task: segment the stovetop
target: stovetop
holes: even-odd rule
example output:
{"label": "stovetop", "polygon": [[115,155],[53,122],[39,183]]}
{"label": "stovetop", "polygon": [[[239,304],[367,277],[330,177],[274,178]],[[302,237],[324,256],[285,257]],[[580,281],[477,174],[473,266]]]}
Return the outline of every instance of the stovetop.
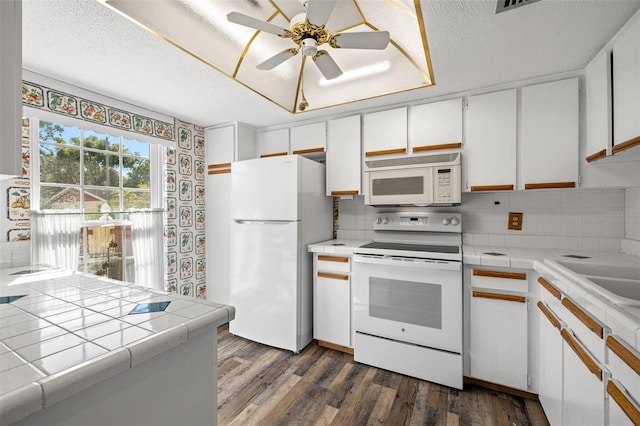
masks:
{"label": "stovetop", "polygon": [[387,242],[374,242],[362,246],[357,249],[361,249],[386,250],[392,250],[400,252],[407,251],[431,252],[434,253],[460,253],[460,247],[458,246],[437,245],[427,244],[410,244]]}

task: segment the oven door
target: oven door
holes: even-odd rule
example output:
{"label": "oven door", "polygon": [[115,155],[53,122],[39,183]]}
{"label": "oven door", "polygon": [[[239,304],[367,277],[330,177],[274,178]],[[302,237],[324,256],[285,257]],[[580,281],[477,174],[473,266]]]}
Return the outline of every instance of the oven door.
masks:
{"label": "oven door", "polygon": [[354,255],[354,325],[357,332],[457,353],[462,353],[462,267],[461,262],[369,255]]}

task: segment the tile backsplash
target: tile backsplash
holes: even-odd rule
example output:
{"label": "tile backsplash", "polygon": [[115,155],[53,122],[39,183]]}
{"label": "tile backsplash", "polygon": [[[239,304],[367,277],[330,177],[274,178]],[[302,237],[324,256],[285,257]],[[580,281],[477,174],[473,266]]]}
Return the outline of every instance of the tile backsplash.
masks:
{"label": "tile backsplash", "polygon": [[[613,251],[620,251],[628,246],[633,246],[636,239],[640,245],[640,188],[625,189],[586,189],[523,191],[496,193],[463,193],[461,206],[449,208],[438,208],[439,211],[454,211],[463,213],[463,237],[465,243],[481,245]],[[373,221],[379,209],[364,205],[363,196],[348,200],[340,200],[339,213],[338,238],[368,240],[373,238]],[[523,225],[520,231],[507,229],[509,212],[523,213]]]}

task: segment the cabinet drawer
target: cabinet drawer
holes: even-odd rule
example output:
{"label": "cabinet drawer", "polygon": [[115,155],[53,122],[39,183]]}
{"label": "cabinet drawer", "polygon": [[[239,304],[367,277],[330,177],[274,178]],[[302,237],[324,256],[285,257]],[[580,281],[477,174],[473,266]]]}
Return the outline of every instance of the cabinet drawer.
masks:
{"label": "cabinet drawer", "polygon": [[483,269],[472,269],[471,286],[489,289],[501,290],[526,293],[528,290],[527,274],[525,273],[487,269],[481,268]]}
{"label": "cabinet drawer", "polygon": [[609,425],[636,425],[640,424],[640,406],[636,400],[628,393],[623,384],[616,380],[611,379],[607,383],[607,392],[610,397],[609,408]]}
{"label": "cabinet drawer", "polygon": [[608,351],[608,366],[613,377],[622,382],[635,401],[640,401],[640,353],[624,341],[621,337],[614,335],[609,335],[606,340],[606,344]]}
{"label": "cabinet drawer", "polygon": [[350,258],[342,256],[337,256],[317,255],[317,271],[326,271],[344,273],[349,274],[351,269],[350,262]]}

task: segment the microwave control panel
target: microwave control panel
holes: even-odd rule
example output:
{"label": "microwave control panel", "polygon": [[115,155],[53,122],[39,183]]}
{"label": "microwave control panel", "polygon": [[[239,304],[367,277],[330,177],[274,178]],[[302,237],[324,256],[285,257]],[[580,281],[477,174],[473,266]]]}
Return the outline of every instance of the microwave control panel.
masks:
{"label": "microwave control panel", "polygon": [[455,204],[460,203],[460,173],[459,166],[452,166],[448,167],[438,167],[434,168],[434,174],[433,179],[434,185],[434,203],[439,204]]}

